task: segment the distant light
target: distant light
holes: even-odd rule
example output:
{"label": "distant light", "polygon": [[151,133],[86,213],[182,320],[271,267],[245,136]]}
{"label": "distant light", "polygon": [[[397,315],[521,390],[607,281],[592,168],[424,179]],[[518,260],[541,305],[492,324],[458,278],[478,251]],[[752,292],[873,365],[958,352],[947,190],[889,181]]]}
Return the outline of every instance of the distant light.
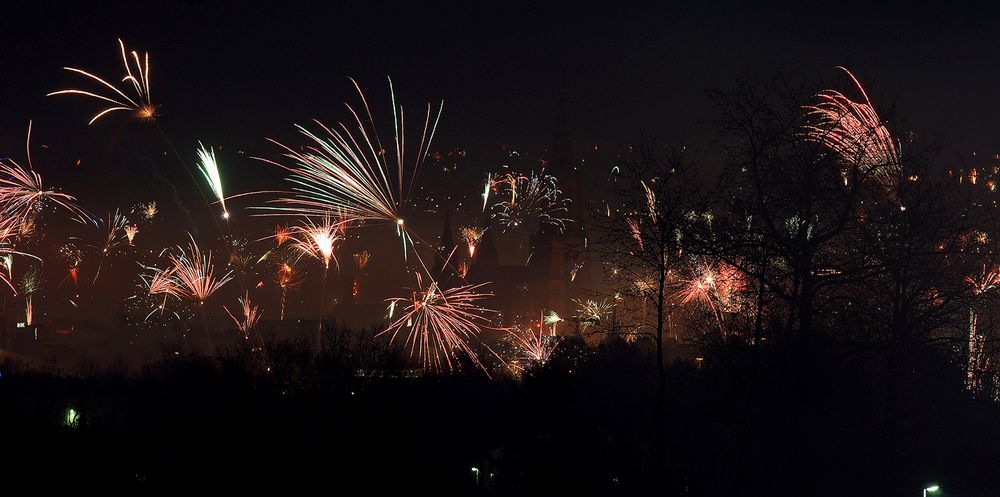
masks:
{"label": "distant light", "polygon": [[230,215],[228,212],[229,211],[224,211],[222,216],[224,220],[225,219],[229,219]]}
{"label": "distant light", "polygon": [[939,485],[931,485],[933,486],[926,487],[925,491],[926,490],[928,492],[935,492],[939,491],[940,488]]}
{"label": "distant light", "polygon": [[478,474],[480,471],[477,467],[473,467],[472,466],[471,471]]}

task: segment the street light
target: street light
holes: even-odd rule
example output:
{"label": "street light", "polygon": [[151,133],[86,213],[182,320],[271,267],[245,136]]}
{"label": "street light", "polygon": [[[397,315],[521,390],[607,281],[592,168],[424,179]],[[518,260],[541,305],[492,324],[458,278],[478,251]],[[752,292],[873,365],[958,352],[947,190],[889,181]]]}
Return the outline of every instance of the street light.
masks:
{"label": "street light", "polygon": [[[479,480],[480,470],[476,467],[472,467],[471,470],[475,475],[475,483],[477,487],[479,484]],[[926,497],[926,496],[927,495],[923,496]]]}
{"label": "street light", "polygon": [[934,484],[923,489],[923,497],[927,497],[928,493],[937,493],[940,489],[939,485]]}

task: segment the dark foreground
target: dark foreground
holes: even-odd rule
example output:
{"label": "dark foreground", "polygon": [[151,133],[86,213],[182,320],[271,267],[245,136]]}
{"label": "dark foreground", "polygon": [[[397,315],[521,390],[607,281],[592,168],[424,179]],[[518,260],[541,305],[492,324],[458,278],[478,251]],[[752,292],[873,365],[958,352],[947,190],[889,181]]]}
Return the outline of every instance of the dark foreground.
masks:
{"label": "dark foreground", "polygon": [[655,362],[646,346],[612,341],[594,350],[568,339],[549,364],[516,377],[494,369],[491,379],[469,368],[452,375],[431,375],[404,368],[395,355],[372,346],[363,338],[330,342],[316,358],[306,343],[270,341],[224,351],[218,361],[180,355],[129,373],[114,368],[84,377],[62,377],[19,370],[17,364],[5,363],[0,380],[1,475],[4,488],[122,491],[239,491],[277,488],[296,494],[313,488],[322,493],[356,495],[904,495],[917,496],[928,482],[941,484],[941,495],[991,495],[1000,485],[1000,412],[991,400],[975,400],[963,392],[961,370],[934,354],[913,356],[901,391],[887,397],[883,359],[878,350],[844,352],[829,344],[751,349],[717,347],[700,361],[676,361],[669,367],[665,405],[657,415]]}

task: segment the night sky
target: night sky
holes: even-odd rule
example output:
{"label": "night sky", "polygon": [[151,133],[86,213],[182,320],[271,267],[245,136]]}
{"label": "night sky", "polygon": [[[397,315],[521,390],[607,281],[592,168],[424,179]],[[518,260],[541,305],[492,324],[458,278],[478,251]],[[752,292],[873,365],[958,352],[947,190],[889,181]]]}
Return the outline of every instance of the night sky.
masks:
{"label": "night sky", "polygon": [[[589,179],[600,179],[627,142],[649,137],[711,153],[711,122],[717,116],[706,90],[731,87],[741,77],[768,77],[781,70],[816,87],[844,82],[833,66],[850,66],[883,112],[942,145],[941,163],[976,161],[997,151],[999,103],[987,97],[998,79],[995,57],[1000,45],[986,16],[920,10],[801,8],[765,13],[752,8],[644,6],[563,7],[505,3],[473,8],[465,4],[402,7],[361,3],[261,8],[247,5],[205,2],[147,3],[111,7],[95,4],[21,6],[0,18],[0,155],[22,160],[26,122],[34,120],[34,160],[46,181],[76,195],[96,216],[152,199],[160,202],[167,229],[141,235],[160,247],[183,242],[187,230],[198,235],[215,232],[197,194],[155,128],[112,115],[90,127],[85,123],[98,107],[91,100],[66,96],[44,97],[50,91],[82,84],[61,66],[82,67],[102,75],[118,75],[117,36],[130,48],[151,53],[153,101],[160,105],[158,123],[185,159],[192,163],[198,139],[219,149],[228,194],[282,188],[282,172],[248,157],[274,155],[277,149],[264,138],[300,143],[292,125],[317,118],[329,123],[347,118],[342,102],[356,96],[347,77],[356,77],[375,105],[386,109],[386,76],[393,77],[400,102],[415,114],[427,102],[446,101],[434,150],[447,156],[439,167],[424,170],[420,182],[426,208],[476,201],[484,174],[505,164],[525,170],[550,157],[559,94],[568,98],[572,139]],[[242,209],[261,202],[249,197],[235,202],[241,229],[264,237],[274,221],[251,217]],[[430,239],[440,233],[441,215],[423,216],[416,227]],[[449,151],[464,151],[457,171],[444,172]],[[504,251],[505,258],[521,258],[524,251]],[[384,281],[388,292],[401,281]]]}

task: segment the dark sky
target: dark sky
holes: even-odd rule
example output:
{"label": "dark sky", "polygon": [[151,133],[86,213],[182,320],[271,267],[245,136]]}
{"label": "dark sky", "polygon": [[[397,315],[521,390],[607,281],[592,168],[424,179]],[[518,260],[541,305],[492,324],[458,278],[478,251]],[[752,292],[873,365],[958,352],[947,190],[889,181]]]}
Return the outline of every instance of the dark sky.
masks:
{"label": "dark sky", "polygon": [[[387,105],[385,77],[391,75],[402,103],[415,112],[427,101],[445,100],[445,109],[435,150],[466,149],[460,182],[429,170],[420,181],[456,195],[474,199],[482,174],[506,161],[504,149],[521,151],[528,166],[552,143],[557,96],[564,91],[570,102],[572,135],[588,167],[606,169],[624,142],[649,135],[670,142],[700,143],[715,112],[704,90],[729,87],[740,76],[769,76],[779,67],[809,81],[844,83],[832,66],[848,65],[862,81],[880,109],[891,109],[915,130],[943,138],[946,162],[974,152],[992,155],[998,148],[1000,101],[996,96],[1000,42],[991,15],[950,5],[949,10],[823,4],[776,10],[755,4],[732,9],[702,1],[698,6],[605,4],[582,7],[511,3],[416,3],[407,7],[372,2],[253,6],[245,3],[186,2],[129,2],[115,7],[99,2],[6,6],[0,21],[0,155],[22,159],[25,123],[33,118],[35,166],[49,182],[75,194],[97,214],[153,198],[166,205],[177,190],[176,210],[163,214],[177,222],[179,237],[188,229],[182,207],[201,213],[188,179],[167,154],[161,136],[118,115],[86,127],[97,106],[83,98],[44,96],[49,91],[82,84],[61,66],[78,66],[109,77],[120,73],[116,37],[151,56],[153,100],[161,106],[159,123],[187,161],[193,161],[196,139],[219,148],[229,194],[280,187],[280,172],[235,153],[273,154],[265,136],[295,142],[292,124],[319,118],[330,123],[346,118],[342,103],[355,97],[347,76],[357,77],[376,107]],[[436,219],[421,228],[433,237],[441,230]]]}

